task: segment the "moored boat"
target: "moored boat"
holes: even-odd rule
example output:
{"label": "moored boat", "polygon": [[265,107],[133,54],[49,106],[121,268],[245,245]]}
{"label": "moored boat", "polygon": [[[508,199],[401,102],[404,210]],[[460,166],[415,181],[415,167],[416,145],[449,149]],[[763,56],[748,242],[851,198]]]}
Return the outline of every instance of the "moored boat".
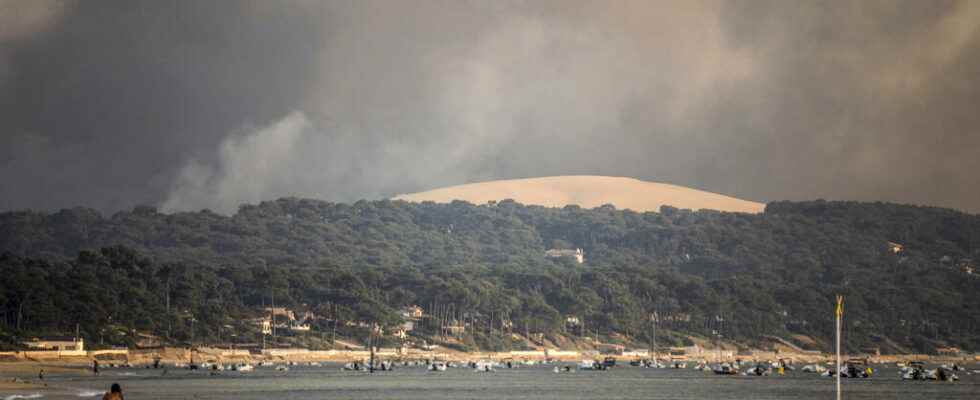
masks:
{"label": "moored boat", "polygon": [[724,375],[737,375],[739,370],[735,367],[727,363],[722,363],[724,364],[719,365],[712,369],[715,374]]}
{"label": "moored boat", "polygon": [[607,369],[606,365],[595,360],[582,360],[578,366],[578,370],[603,370]]}
{"label": "moored boat", "polygon": [[445,362],[441,361],[435,361],[430,364],[428,369],[431,371],[441,372],[442,371],[446,371],[447,369],[447,365]]}

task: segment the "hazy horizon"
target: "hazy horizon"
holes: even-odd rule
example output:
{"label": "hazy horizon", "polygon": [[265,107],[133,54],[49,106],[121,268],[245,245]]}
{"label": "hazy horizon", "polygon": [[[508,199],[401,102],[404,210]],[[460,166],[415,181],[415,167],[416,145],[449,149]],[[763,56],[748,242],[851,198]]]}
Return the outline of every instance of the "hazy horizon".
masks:
{"label": "hazy horizon", "polygon": [[210,209],[228,214],[242,204],[288,196],[347,202],[381,198],[473,182],[564,175],[619,176],[683,186],[757,202],[823,199],[898,202],[980,212],[977,149],[980,145],[980,1],[872,1],[849,3],[754,1],[685,1],[681,2],[521,1],[465,2],[433,1],[323,1],[253,2],[0,0],[0,210],[90,207],[108,213],[150,203],[164,210]]}

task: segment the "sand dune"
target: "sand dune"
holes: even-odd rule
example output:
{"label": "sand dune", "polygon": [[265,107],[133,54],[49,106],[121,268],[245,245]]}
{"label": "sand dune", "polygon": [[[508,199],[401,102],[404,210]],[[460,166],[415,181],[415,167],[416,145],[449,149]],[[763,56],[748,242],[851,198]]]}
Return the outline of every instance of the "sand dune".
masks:
{"label": "sand dune", "polygon": [[620,209],[629,209],[640,212],[647,211],[658,211],[662,205],[691,209],[711,209],[725,211],[756,213],[762,212],[765,204],[735,198],[718,194],[675,185],[637,180],[632,178],[597,176],[557,176],[549,177],[481,182],[448,187],[418,193],[398,195],[394,199],[416,202],[429,201],[444,203],[461,199],[476,204],[483,204],[493,200],[513,199],[519,203],[556,207],[572,204],[591,209],[609,203]]}

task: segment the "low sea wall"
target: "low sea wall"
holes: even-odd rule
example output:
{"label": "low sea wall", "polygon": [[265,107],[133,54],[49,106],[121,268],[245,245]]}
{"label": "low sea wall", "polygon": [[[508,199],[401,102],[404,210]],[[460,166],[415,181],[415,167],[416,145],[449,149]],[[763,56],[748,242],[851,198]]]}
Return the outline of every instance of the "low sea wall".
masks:
{"label": "low sea wall", "polygon": [[[148,364],[158,360],[165,363],[186,363],[192,360],[225,362],[256,361],[264,360],[287,362],[343,362],[367,360],[371,355],[370,350],[312,350],[301,348],[278,348],[256,351],[202,347],[193,349],[168,347],[152,349],[118,349],[83,351],[34,350],[26,351],[0,352],[0,361],[21,361],[83,363],[95,359],[118,359],[134,364]],[[568,362],[612,356],[625,360],[643,358],[641,352],[629,352],[618,355],[586,351],[549,349],[502,352],[456,352],[439,348],[430,350],[381,348],[375,350],[375,356],[383,359],[464,361],[484,359],[497,360],[543,360],[548,359]],[[686,355],[683,359],[689,362],[724,362],[739,359],[743,361],[775,361],[781,359],[796,363],[826,362],[833,359],[833,355],[828,354],[758,351],[735,352],[730,350],[705,350]],[[892,363],[916,361],[935,363],[964,363],[980,361],[980,354],[969,354],[942,356],[918,354],[898,355],[874,355],[854,354],[842,356],[846,359],[863,359],[873,363]],[[658,353],[658,359],[669,357],[664,353]]]}

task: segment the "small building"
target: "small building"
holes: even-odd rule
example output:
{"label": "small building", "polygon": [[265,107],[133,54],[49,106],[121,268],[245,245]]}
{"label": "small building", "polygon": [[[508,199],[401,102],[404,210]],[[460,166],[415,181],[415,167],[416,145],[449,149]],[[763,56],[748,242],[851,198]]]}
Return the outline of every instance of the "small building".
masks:
{"label": "small building", "polygon": [[450,323],[442,327],[442,329],[452,335],[456,336],[460,336],[465,333],[465,326],[460,322],[455,320]]}
{"label": "small building", "polygon": [[84,351],[84,342],[82,338],[66,337],[51,337],[47,338],[34,338],[29,341],[21,342],[30,349],[39,350],[75,351]]}
{"label": "small building", "polygon": [[623,357],[644,358],[650,358],[650,351],[645,349],[632,349],[630,350],[623,351],[622,355]]}
{"label": "small building", "polygon": [[550,249],[545,252],[545,256],[548,258],[562,258],[566,257],[573,258],[580,264],[584,262],[584,251],[580,248],[576,248],[575,250],[567,249]]}
{"label": "small building", "polygon": [[406,307],[401,310],[401,314],[403,318],[417,320],[421,319],[424,315],[424,310],[420,307],[416,305],[412,305],[407,307]]}
{"label": "small building", "polygon": [[266,307],[264,311],[273,318],[284,318],[289,321],[293,321],[296,320],[295,314],[293,311],[289,310],[284,307]]}
{"label": "small building", "polygon": [[572,327],[576,327],[581,325],[581,323],[580,319],[576,316],[567,316],[565,322],[567,326]]}
{"label": "small building", "polygon": [[649,314],[649,320],[652,322],[690,322],[691,318],[690,314],[686,313],[678,313],[654,312]]}
{"label": "small building", "polygon": [[311,330],[311,325],[308,323],[304,323],[297,322],[289,324],[289,328],[291,331],[298,332],[307,332]]}
{"label": "small building", "polygon": [[668,353],[670,359],[674,361],[686,361],[688,358],[688,352],[686,348],[671,348]]}
{"label": "small building", "polygon": [[614,354],[621,355],[625,350],[625,346],[619,344],[599,343],[594,347],[602,354]]}
{"label": "small building", "polygon": [[137,333],[135,346],[139,348],[151,348],[158,347],[162,346],[163,342],[159,336],[153,335],[149,333]]}
{"label": "small building", "polygon": [[311,330],[311,326],[317,322],[317,316],[311,311],[307,310],[298,318],[294,320],[289,321],[289,329],[295,332],[306,332]]}

